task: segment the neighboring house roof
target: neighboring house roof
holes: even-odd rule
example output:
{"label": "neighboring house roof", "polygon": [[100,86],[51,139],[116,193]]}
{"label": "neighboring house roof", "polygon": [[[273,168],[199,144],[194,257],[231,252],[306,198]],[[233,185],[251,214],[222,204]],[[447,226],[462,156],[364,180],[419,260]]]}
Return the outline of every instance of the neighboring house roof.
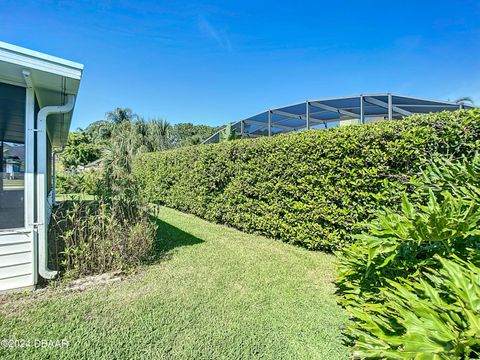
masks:
{"label": "neighboring house roof", "polygon": [[102,160],[103,159],[98,159],[94,161],[85,165],[84,167],[87,168],[97,168],[101,166]]}
{"label": "neighboring house roof", "polygon": [[85,165],[81,165],[77,166],[73,173],[81,173],[92,170],[100,168],[102,165],[102,159],[98,159]]}
{"label": "neighboring house roof", "polygon": [[[77,95],[84,65],[2,42],[0,42],[0,82],[22,87],[29,87],[26,76],[30,79],[37,98],[39,107],[64,105],[67,95]],[[61,146],[66,143],[71,122],[72,112],[62,115],[53,115],[49,117],[47,130],[53,146]],[[23,140],[23,133],[14,130],[19,128],[12,126],[4,136],[11,141],[18,141]],[[9,116],[10,120],[15,117],[15,111],[19,112],[23,109],[19,106],[18,110],[14,108],[0,109],[0,121],[2,116]],[[17,121],[23,121],[23,116],[19,116]]]}
{"label": "neighboring house roof", "polygon": [[24,146],[12,146],[5,143],[4,143],[3,147],[7,149],[7,158],[16,158],[20,160],[20,161],[24,161],[25,159],[25,155]]}

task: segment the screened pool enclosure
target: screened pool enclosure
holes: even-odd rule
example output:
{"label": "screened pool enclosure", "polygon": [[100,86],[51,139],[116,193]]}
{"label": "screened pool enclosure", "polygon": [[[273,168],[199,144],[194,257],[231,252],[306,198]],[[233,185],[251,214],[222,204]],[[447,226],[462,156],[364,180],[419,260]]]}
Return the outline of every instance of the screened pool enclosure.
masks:
{"label": "screened pool enclosure", "polygon": [[383,120],[391,120],[417,113],[425,113],[457,110],[463,108],[471,108],[470,105],[445,101],[431,100],[388,93],[384,94],[374,94],[313,100],[268,110],[230,124],[207,139],[202,143],[218,143],[226,136],[233,134],[242,138],[253,138],[263,136],[271,136],[276,134],[309,129],[325,129],[338,126],[353,124],[361,124]]}

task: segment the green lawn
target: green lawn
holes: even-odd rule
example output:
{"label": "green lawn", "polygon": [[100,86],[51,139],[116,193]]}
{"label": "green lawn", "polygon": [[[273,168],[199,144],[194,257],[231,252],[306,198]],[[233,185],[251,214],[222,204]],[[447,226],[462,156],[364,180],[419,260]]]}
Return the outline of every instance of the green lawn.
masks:
{"label": "green lawn", "polygon": [[249,235],[227,227],[212,224],[167,208],[160,209],[158,242],[165,254],[157,264],[146,266],[126,280],[75,293],[52,289],[38,295],[11,295],[0,299],[0,339],[67,339],[70,346],[63,348],[0,350],[0,357],[19,359],[47,359],[60,357],[66,359],[256,359],[347,359],[350,353],[342,344],[341,327],[346,318],[335,302],[333,281],[335,260],[331,255],[311,252],[259,236]]}
{"label": "green lawn", "polygon": [[15,190],[22,190],[24,187],[24,180],[14,179],[16,180],[4,179],[3,182],[3,189],[4,191]]}

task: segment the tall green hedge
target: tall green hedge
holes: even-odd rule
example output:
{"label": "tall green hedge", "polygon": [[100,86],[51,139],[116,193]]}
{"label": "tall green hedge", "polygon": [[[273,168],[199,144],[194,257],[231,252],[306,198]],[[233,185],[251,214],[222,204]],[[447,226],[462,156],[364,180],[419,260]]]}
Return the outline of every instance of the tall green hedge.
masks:
{"label": "tall green hedge", "polygon": [[382,206],[395,207],[400,204],[401,191],[408,190],[408,183],[430,159],[446,154],[456,157],[463,155],[470,156],[480,148],[480,109],[412,116],[401,121],[385,121],[366,125],[348,126],[322,131],[307,131],[249,140],[239,140],[210,145],[204,145],[142,155],[135,161],[134,172],[143,189],[143,195],[151,202],[161,204],[194,214],[209,220],[230,225],[244,231],[258,233],[312,249],[337,249],[350,240],[350,234],[360,231],[355,224],[369,219],[375,210]]}

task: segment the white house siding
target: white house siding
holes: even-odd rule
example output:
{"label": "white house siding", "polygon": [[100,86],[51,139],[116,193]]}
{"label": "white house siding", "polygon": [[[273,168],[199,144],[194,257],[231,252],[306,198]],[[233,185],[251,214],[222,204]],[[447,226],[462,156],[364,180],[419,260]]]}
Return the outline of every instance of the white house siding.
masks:
{"label": "white house siding", "polygon": [[32,287],[34,285],[33,264],[33,233],[29,232],[25,233],[9,233],[5,232],[4,234],[0,233],[0,291],[3,291],[18,288]]}

